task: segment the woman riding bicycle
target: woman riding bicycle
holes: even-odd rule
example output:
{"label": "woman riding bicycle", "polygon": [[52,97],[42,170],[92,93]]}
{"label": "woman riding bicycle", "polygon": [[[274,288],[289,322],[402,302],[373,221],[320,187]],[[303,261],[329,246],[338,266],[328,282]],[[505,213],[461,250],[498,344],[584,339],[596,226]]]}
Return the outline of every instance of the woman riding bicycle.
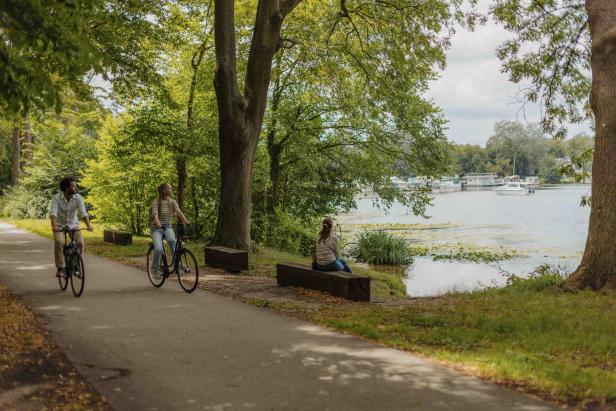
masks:
{"label": "woman riding bicycle", "polygon": [[176,201],[171,197],[172,191],[171,185],[167,183],[163,183],[157,187],[158,196],[153,202],[151,209],[151,236],[155,250],[154,253],[153,267],[154,272],[158,274],[163,248],[163,238],[165,238],[172,253],[175,248],[176,240],[172,225],[173,216],[177,215],[179,221],[183,224],[188,224],[189,222],[181,211]]}

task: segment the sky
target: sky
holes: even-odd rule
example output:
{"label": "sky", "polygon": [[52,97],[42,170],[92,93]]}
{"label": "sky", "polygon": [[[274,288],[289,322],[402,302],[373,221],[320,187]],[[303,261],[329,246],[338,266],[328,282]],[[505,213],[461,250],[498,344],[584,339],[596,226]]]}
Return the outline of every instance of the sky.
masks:
{"label": "sky", "polygon": [[[509,82],[506,74],[501,73],[501,62],[496,56],[496,47],[512,35],[490,20],[485,25],[476,27],[474,33],[459,29],[452,39],[451,46],[447,53],[447,66],[439,79],[431,84],[429,95],[442,110],[448,122],[447,138],[456,143],[467,143],[485,146],[487,139],[492,135],[495,123],[501,120],[528,122],[537,122],[541,119],[538,106],[532,103],[522,104],[521,100],[520,85]],[[569,126],[569,136],[581,132],[591,133],[588,124]],[[487,13],[490,0],[480,0],[478,7],[480,12]]]}

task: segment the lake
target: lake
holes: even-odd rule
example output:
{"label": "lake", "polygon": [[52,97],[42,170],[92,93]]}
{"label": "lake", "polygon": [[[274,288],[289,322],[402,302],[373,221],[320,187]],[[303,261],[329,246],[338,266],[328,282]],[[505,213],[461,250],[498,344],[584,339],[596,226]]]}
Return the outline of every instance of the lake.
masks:
{"label": "lake", "polygon": [[564,185],[538,188],[535,194],[526,196],[502,196],[490,190],[480,191],[459,191],[434,194],[433,206],[427,209],[428,219],[413,215],[402,205],[394,204],[388,211],[375,207],[372,199],[359,199],[357,210],[335,217],[343,230],[357,224],[418,225],[411,229],[399,233],[411,242],[424,245],[437,244],[466,244],[484,247],[501,247],[518,250],[519,257],[494,263],[480,263],[453,261],[433,261],[428,257],[418,257],[407,271],[407,294],[413,296],[437,295],[450,290],[468,290],[488,285],[503,285],[507,279],[504,274],[509,273],[526,276],[538,266],[546,263],[559,266],[568,271],[574,270],[579,262],[585,245],[590,207],[580,207],[581,196],[590,194],[590,185]]}

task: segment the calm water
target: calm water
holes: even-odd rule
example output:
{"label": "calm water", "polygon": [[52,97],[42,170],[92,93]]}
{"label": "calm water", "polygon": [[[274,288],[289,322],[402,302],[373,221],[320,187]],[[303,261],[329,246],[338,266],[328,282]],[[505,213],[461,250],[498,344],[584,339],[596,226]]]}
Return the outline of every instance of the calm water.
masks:
{"label": "calm water", "polygon": [[370,198],[359,200],[357,210],[336,218],[343,227],[349,224],[421,224],[423,229],[401,232],[412,242],[431,244],[445,243],[450,244],[462,243],[480,246],[516,249],[522,256],[492,264],[442,261],[435,262],[428,258],[419,258],[408,268],[407,293],[412,296],[435,295],[453,289],[472,289],[484,285],[502,285],[505,281],[504,272],[526,275],[536,267],[544,263],[558,265],[569,270],[575,269],[580,260],[585,245],[590,208],[579,206],[581,196],[590,193],[590,185],[574,185],[540,189],[532,196],[502,196],[490,191],[464,191],[436,194],[433,203],[426,213],[432,218],[426,219],[411,215],[404,206],[397,204],[387,211],[377,209]]}

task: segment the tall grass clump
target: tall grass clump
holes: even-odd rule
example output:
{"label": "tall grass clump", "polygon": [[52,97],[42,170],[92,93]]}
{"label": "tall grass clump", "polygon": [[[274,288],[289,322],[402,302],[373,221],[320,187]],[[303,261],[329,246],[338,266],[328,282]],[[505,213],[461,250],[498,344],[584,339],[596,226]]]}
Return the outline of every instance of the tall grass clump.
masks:
{"label": "tall grass clump", "polygon": [[566,279],[569,274],[559,267],[555,267],[549,264],[543,264],[539,266],[525,278],[512,274],[508,276],[505,291],[524,291],[539,292],[548,289],[557,289],[560,284]]}
{"label": "tall grass clump", "polygon": [[405,240],[395,236],[384,230],[378,230],[374,231],[366,231],[359,234],[356,245],[351,252],[352,257],[359,261],[365,262],[371,264],[406,265],[413,262],[413,257],[409,246]]}

